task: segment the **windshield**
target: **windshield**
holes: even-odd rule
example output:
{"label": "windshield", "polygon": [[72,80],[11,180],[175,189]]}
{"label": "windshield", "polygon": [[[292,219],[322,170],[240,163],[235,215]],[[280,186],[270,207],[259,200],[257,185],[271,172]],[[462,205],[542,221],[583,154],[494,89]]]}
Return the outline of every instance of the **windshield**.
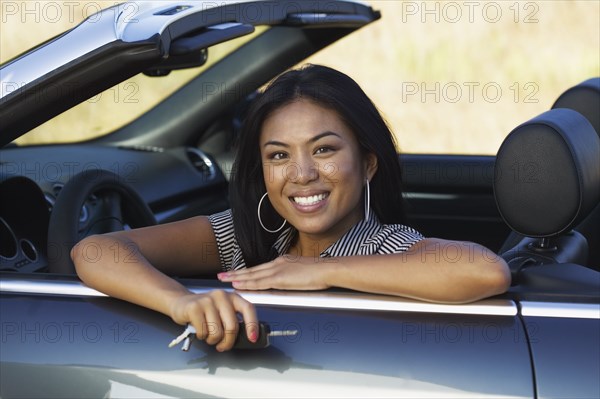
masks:
{"label": "windshield", "polygon": [[[209,67],[240,46],[265,30],[265,27],[257,27],[254,33],[211,47],[208,51],[208,60],[203,66],[194,68],[172,71],[168,76],[152,77],[140,74],[120,83],[85,101],[32,130],[15,141],[18,145],[48,144],[84,141],[105,135],[129,123],[156,105]],[[7,62],[29,49],[36,47],[73,28],[87,18],[104,9],[115,6],[118,1],[47,2],[3,2],[0,11],[1,28],[0,41],[0,64]]]}
{"label": "windshield", "polygon": [[229,53],[265,29],[256,29],[255,33],[209,48],[208,53],[208,62],[201,67],[172,71],[169,75],[160,77],[151,77],[141,74],[135,76],[112,87],[57,116],[29,132],[15,141],[19,145],[58,143],[89,140],[109,133],[127,124],[146,112]]}

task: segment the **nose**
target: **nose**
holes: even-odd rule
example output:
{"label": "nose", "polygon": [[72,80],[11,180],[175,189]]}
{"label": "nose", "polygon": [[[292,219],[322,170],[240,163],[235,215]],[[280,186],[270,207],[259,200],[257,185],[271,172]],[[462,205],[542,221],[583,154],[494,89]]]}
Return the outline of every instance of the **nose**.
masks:
{"label": "nose", "polygon": [[307,156],[302,156],[304,157],[298,159],[294,162],[291,163],[286,167],[285,174],[288,181],[298,184],[306,184],[316,180],[319,178],[319,169],[318,165],[312,158]]}

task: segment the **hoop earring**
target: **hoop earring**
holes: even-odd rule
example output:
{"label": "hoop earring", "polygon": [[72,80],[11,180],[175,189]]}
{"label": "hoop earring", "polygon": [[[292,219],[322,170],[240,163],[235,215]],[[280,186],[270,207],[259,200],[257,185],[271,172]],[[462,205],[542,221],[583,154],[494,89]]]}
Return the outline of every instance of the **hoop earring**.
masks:
{"label": "hoop earring", "polygon": [[257,212],[258,219],[261,226],[264,230],[270,233],[276,233],[282,230],[285,225],[288,221],[284,219],[283,223],[279,228],[275,230],[271,230],[266,227],[265,226],[262,221],[260,213],[261,208],[263,200],[267,196],[266,192],[261,198],[258,205]]}
{"label": "hoop earring", "polygon": [[365,221],[369,221],[370,217],[370,189],[369,182],[368,178],[366,178],[365,191],[365,207],[364,211],[365,215]]}

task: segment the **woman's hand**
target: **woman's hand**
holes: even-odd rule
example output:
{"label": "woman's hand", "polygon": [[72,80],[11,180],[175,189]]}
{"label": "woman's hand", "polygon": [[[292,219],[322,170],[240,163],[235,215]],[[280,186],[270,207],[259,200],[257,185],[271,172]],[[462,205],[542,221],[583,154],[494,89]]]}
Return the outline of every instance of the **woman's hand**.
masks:
{"label": "woman's hand", "polygon": [[276,289],[299,290],[319,290],[329,288],[330,285],[326,283],[326,273],[330,268],[328,264],[337,261],[334,259],[306,257],[296,257],[285,255],[279,257],[272,261],[253,267],[235,271],[220,273],[217,276],[220,281],[225,282],[231,282],[234,288],[242,290],[263,290],[272,288]]}
{"label": "woman's hand", "polygon": [[247,338],[252,342],[256,342],[259,332],[258,321],[254,306],[237,294],[219,290],[214,290],[204,294],[192,294],[182,295],[173,302],[170,309],[170,315],[176,323],[184,325],[188,323],[194,326],[197,332],[196,336],[210,345],[216,345],[216,349],[221,352],[231,349],[235,342],[239,327],[236,313],[241,313],[245,322]]}

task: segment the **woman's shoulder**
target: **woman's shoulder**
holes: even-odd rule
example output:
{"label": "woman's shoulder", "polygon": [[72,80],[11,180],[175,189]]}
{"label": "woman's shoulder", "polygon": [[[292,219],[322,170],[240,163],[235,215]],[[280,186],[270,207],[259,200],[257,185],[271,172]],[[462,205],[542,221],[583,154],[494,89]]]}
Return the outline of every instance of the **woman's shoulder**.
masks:
{"label": "woman's shoulder", "polygon": [[234,234],[234,226],[233,217],[230,209],[224,211],[210,215],[208,217],[216,237],[217,242],[225,241],[229,242],[235,239]]}
{"label": "woman's shoulder", "polygon": [[229,209],[213,214],[209,215],[208,218],[212,225],[217,227],[221,227],[231,225],[233,228],[233,218],[232,214],[231,209]]}
{"label": "woman's shoulder", "polygon": [[380,229],[376,234],[376,240],[381,244],[377,252],[383,254],[403,252],[409,249],[414,244],[426,238],[417,230],[409,226],[402,224],[382,224]]}
{"label": "woman's shoulder", "polygon": [[381,233],[386,234],[412,234],[417,235],[423,237],[423,236],[419,231],[412,227],[402,224],[382,224]]}

